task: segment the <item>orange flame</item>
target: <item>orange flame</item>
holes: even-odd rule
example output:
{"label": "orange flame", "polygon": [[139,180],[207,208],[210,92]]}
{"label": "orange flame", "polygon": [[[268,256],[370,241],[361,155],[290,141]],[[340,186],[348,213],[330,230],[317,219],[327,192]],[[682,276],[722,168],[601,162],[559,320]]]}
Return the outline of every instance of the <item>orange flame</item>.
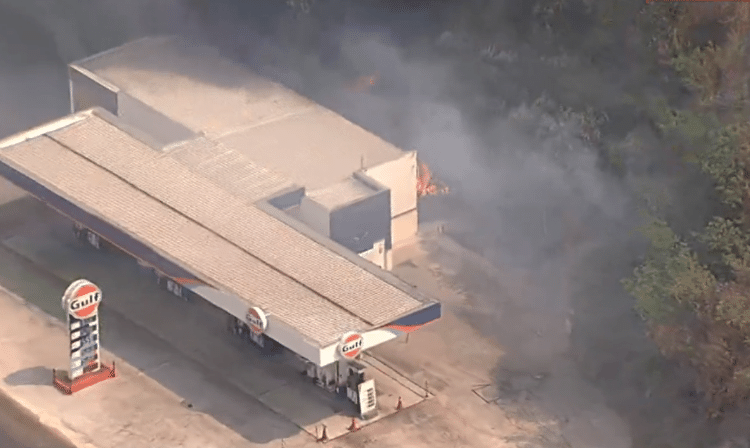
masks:
{"label": "orange flame", "polygon": [[448,186],[438,186],[438,183],[433,179],[432,174],[427,165],[422,162],[418,162],[417,183],[417,193],[418,197],[423,197],[429,195],[448,194]]}
{"label": "orange flame", "polygon": [[356,79],[349,87],[351,91],[359,93],[365,92],[375,85],[379,78],[379,74],[380,73],[376,72],[369,76],[362,76]]}

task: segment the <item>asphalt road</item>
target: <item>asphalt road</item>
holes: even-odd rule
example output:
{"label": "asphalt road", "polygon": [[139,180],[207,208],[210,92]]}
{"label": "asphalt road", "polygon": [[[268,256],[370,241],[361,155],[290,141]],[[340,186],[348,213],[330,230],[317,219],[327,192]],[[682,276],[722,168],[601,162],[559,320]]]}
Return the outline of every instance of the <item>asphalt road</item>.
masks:
{"label": "asphalt road", "polygon": [[[22,130],[65,112],[65,97],[66,93],[64,65],[56,54],[53,40],[33,15],[22,13],[22,1],[0,0],[0,118],[0,138]],[[72,444],[39,423],[38,419],[0,392],[0,448],[73,448]]]}
{"label": "asphalt road", "polygon": [[61,436],[39,423],[37,418],[24,409],[3,393],[0,393],[0,447],[7,448],[75,448],[75,446]]}

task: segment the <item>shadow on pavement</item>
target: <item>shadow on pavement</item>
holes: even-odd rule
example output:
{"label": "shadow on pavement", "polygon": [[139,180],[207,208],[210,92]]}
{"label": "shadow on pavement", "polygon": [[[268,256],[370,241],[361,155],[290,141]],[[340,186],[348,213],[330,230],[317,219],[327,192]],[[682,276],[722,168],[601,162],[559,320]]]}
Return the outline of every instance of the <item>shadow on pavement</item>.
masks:
{"label": "shadow on pavement", "polygon": [[[8,232],[28,224],[31,216],[39,218],[43,220],[45,216],[49,216],[52,213],[46,205],[32,196],[25,193],[18,192],[21,196],[1,205],[0,208],[0,234],[7,234]],[[11,194],[16,195],[15,190]]]}
{"label": "shadow on pavement", "polygon": [[11,398],[3,393],[0,393],[0,437],[0,445],[4,448],[77,448],[68,439],[58,432],[41,424],[37,416],[20,406]]}
{"label": "shadow on pavement", "polygon": [[9,375],[4,379],[5,383],[12,386],[37,385],[51,385],[52,381],[52,372],[51,368],[40,366],[29,368],[20,370]]}
{"label": "shadow on pavement", "polygon": [[[98,266],[97,273],[110,272],[106,279],[90,273],[82,275],[102,285],[106,296],[100,310],[102,347],[185,400],[192,410],[207,414],[253,443],[264,444],[277,439],[290,438],[303,430],[269,410],[243,387],[238,387],[230,378],[245,377],[241,380],[264,390],[274,390],[284,377],[274,372],[288,367],[281,364],[280,360],[262,358],[253,348],[231,338],[222,326],[217,326],[210,309],[205,317],[198,312],[198,319],[186,319],[185,309],[191,309],[198,304],[183,303],[150,283],[138,280],[136,264],[123,258],[78,247],[70,235],[61,247],[44,247],[38,255],[54,266]],[[4,268],[0,272],[0,283],[35,306],[59,319],[63,317],[59,298],[73,277],[53,273],[2,245],[0,251]],[[58,234],[70,229],[70,222],[46,208],[25,218],[26,225],[10,233],[22,231],[33,239],[49,234],[50,225],[55,226]],[[51,384],[51,368],[66,368],[61,365],[25,369],[14,373],[3,379],[10,385]],[[134,322],[129,315],[124,315],[116,310],[124,306],[135,314],[147,308],[154,312],[162,308],[160,315],[153,317],[171,332],[164,338],[152,326]],[[24,210],[35,207],[34,200],[22,199],[0,206],[0,216],[19,213],[19,205]],[[208,347],[196,347],[193,343],[203,336],[216,340],[206,344],[217,345],[228,344],[206,362]],[[272,371],[271,378],[257,378],[253,371],[259,369],[258,363],[267,364]],[[6,238],[14,225],[0,229]],[[164,305],[144,305],[144,300],[158,301]],[[103,361],[108,363],[113,360],[103,356]],[[310,415],[309,418],[322,418],[326,416]],[[36,220],[41,226],[29,225]],[[296,371],[286,373],[299,376]],[[174,321],[167,325],[164,319]],[[68,272],[81,272],[75,268]],[[178,315],[169,315],[172,310]]]}

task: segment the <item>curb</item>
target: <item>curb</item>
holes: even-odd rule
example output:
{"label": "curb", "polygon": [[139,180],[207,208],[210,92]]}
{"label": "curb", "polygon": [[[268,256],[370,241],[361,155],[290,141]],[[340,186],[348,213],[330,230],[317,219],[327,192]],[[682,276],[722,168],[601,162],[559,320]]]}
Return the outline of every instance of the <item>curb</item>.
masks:
{"label": "curb", "polygon": [[[24,410],[35,417],[41,424],[49,429],[54,433],[78,448],[102,448],[91,442],[90,438],[73,430],[60,419],[36,408],[25,400],[18,397],[13,388],[9,387],[4,381],[0,381],[0,390],[10,399],[17,404]],[[0,285],[0,293],[3,293],[28,309],[37,317],[44,321],[47,325],[58,328],[64,331],[66,326],[57,319],[47,313],[40,308],[28,302],[13,292]],[[53,387],[50,380],[50,388]]]}
{"label": "curb", "polygon": [[0,286],[0,292],[10,297],[18,303],[29,309],[38,317],[45,321],[45,323],[51,326],[59,328],[64,331],[66,329],[66,325],[37,306],[27,301],[10,290],[1,285]]}

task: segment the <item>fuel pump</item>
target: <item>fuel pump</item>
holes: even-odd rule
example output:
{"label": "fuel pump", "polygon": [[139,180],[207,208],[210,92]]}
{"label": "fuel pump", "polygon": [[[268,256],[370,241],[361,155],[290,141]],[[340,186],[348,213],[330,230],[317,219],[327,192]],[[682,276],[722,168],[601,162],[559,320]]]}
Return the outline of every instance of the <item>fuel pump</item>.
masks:
{"label": "fuel pump", "polygon": [[368,379],[366,373],[366,366],[362,363],[358,361],[341,361],[339,368],[339,379],[343,385],[347,399],[357,405],[362,419],[368,419],[377,415],[377,401],[376,396],[375,383],[373,379]]}

